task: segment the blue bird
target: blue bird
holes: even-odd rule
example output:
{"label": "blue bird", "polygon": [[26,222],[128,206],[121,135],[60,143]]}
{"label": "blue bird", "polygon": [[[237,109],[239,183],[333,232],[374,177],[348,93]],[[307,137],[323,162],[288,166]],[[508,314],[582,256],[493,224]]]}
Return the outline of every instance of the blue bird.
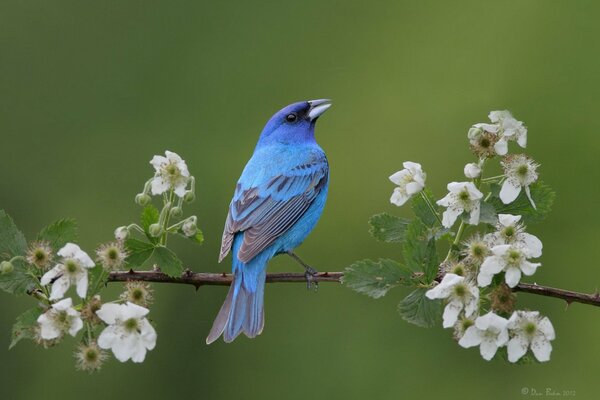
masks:
{"label": "blue bird", "polygon": [[328,191],[329,169],[326,155],[315,140],[314,131],[317,118],[331,106],[330,100],[322,99],[294,103],[277,112],[267,123],[261,134],[252,156],[245,167],[238,181],[230,206],[223,233],[219,262],[231,251],[233,278],[228,294],[214,322],[205,343],[213,343],[222,333],[225,342],[232,342],[242,331],[248,338],[254,338],[262,332],[264,325],[264,290],[267,265],[270,259],[279,254],[288,254],[305,267],[308,284],[315,271],[306,264],[293,252],[304,240],[316,225],[324,208]]}

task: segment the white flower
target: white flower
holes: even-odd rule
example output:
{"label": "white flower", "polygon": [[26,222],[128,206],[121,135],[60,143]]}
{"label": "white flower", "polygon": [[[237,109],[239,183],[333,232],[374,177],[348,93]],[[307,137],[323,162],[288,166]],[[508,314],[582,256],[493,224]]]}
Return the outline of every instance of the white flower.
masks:
{"label": "white flower", "polygon": [[499,214],[498,217],[497,231],[484,235],[484,240],[494,246],[506,244],[513,244],[519,247],[528,249],[531,257],[536,258],[541,256],[543,246],[541,241],[535,236],[525,232],[525,228],[523,224],[518,222],[522,219],[520,215],[503,214]]}
{"label": "white flower", "polygon": [[126,226],[122,226],[115,229],[114,234],[115,238],[120,241],[123,241],[128,238],[129,234],[129,232]]}
{"label": "white flower", "polygon": [[77,245],[72,243],[68,243],[56,253],[63,258],[61,262],[42,276],[40,283],[43,285],[47,285],[53,281],[50,298],[48,299],[53,300],[63,298],[65,293],[71,285],[75,285],[77,293],[81,298],[85,298],[88,286],[88,273],[87,269],[95,267],[93,260]]}
{"label": "white flower", "polygon": [[481,174],[481,170],[480,166],[476,163],[469,163],[465,165],[464,169],[464,173],[467,178],[471,179],[478,178]]}
{"label": "white flower", "polygon": [[166,157],[155,155],[150,162],[156,170],[155,175],[151,182],[151,191],[153,195],[161,194],[172,188],[179,197],[183,197],[185,194],[190,175],[186,163],[178,154],[168,151],[165,152]]}
{"label": "white flower", "polygon": [[525,188],[525,192],[533,207],[536,208],[535,204],[531,196],[530,190],[529,186],[538,180],[537,168],[540,166],[524,154],[507,156],[501,163],[504,169],[506,177],[501,189],[499,196],[504,204],[508,204],[514,201],[521,192],[521,188]]}
{"label": "white flower", "polygon": [[474,325],[468,328],[458,343],[462,347],[467,348],[476,346],[480,346],[480,353],[483,358],[488,361],[492,359],[496,353],[498,348],[507,344],[509,337],[507,328],[508,320],[497,315],[492,312],[490,312],[485,315],[477,318]]}
{"label": "white flower", "polygon": [[502,111],[493,111],[489,113],[489,118],[494,124],[498,124],[500,128],[498,132],[499,138],[494,147],[497,154],[504,155],[508,153],[508,140],[516,140],[519,145],[523,148],[525,148],[527,143],[527,129],[522,122],[515,119],[509,111],[504,110]]}
{"label": "white flower", "polygon": [[470,212],[469,224],[476,225],[479,223],[480,209],[480,201],[483,195],[472,182],[452,182],[447,185],[449,193],[443,198],[437,201],[437,204],[448,208],[443,214],[443,219],[442,223],[444,227],[448,228],[452,227],[458,216],[465,212]]}
{"label": "white flower", "polygon": [[80,317],[80,313],[73,308],[71,298],[66,298],[52,305],[50,309],[38,317],[37,321],[40,326],[40,337],[45,340],[51,340],[61,337],[63,334],[68,332],[72,337],[76,336],[77,332],[82,329],[83,325],[82,319]]}
{"label": "white flower", "polygon": [[497,134],[500,128],[497,124],[478,123],[472,126],[469,130],[467,135],[472,149],[476,155],[477,155],[481,158],[487,158],[496,155],[494,146],[498,139]]}
{"label": "white flower", "polygon": [[511,288],[516,286],[519,282],[522,273],[528,276],[533,275],[541,263],[532,263],[526,260],[532,256],[531,250],[519,246],[506,244],[496,246],[491,249],[492,255],[486,258],[482,264],[477,279],[478,285],[482,287],[487,286],[491,283],[493,276],[503,271],[505,272],[505,282]]}
{"label": "white flower", "polygon": [[108,325],[102,332],[98,338],[98,344],[101,349],[111,349],[116,358],[120,361],[124,362],[130,359],[134,362],[138,363],[144,361],[147,350],[152,350],[155,346],[157,337],[156,332],[152,326],[145,317],[149,311],[148,309],[129,302],[125,304],[105,304],[95,313]]}
{"label": "white flower", "polygon": [[472,316],[478,312],[479,290],[476,286],[466,280],[464,277],[450,273],[447,273],[438,285],[426,292],[426,296],[430,299],[447,299],[447,304],[444,310],[443,317],[443,328],[451,327],[456,323],[458,316],[463,309],[467,318]]}
{"label": "white flower", "polygon": [[425,186],[426,175],[422,170],[421,164],[407,161],[403,163],[404,169],[395,173],[388,178],[399,187],[395,188],[390,200],[390,202],[398,206],[402,206],[404,204],[415,194],[423,190]]}
{"label": "white flower", "polygon": [[526,353],[529,346],[539,362],[549,361],[552,347],[550,341],[555,340],[555,332],[550,320],[546,317],[541,317],[538,312],[515,311],[510,318],[508,322],[508,327],[511,337],[507,347],[508,353],[508,360],[513,363],[517,361]]}

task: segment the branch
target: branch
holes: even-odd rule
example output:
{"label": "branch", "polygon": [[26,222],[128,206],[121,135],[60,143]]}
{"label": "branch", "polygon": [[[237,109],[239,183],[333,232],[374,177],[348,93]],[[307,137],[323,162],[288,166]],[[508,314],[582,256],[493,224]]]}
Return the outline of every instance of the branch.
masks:
{"label": "branch", "polygon": [[[198,288],[204,285],[229,286],[233,278],[233,274],[219,273],[195,273],[190,271],[186,271],[179,277],[171,277],[159,271],[133,271],[131,270],[126,272],[122,271],[111,272],[108,278],[108,282],[125,282],[129,280],[163,283],[189,284]],[[306,276],[302,273],[273,273],[267,275],[266,282],[270,283],[281,282],[306,282]],[[339,282],[344,273],[338,272],[320,272],[313,276],[313,282]]]}
{"label": "branch", "polygon": [[[171,277],[159,271],[123,271],[111,272],[108,278],[108,282],[125,282],[131,280],[161,283],[189,284],[198,288],[205,285],[230,286],[233,277],[232,274],[220,273],[195,273],[190,271],[186,271],[179,277]],[[519,283],[512,291],[533,294],[561,299],[570,304],[575,302],[600,307],[600,294],[596,293],[592,294],[587,294],[533,284],[523,283]],[[302,273],[272,273],[267,275],[266,280],[267,283],[289,283],[306,282],[306,276]],[[343,272],[320,272],[313,276],[313,282],[335,282],[340,283],[343,276]]]}

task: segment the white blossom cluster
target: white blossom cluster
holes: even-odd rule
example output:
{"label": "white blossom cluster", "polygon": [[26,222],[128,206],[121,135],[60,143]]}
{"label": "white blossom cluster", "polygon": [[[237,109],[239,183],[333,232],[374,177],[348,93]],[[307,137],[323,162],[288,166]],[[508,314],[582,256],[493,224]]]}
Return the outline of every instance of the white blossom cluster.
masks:
{"label": "white blossom cluster", "polygon": [[[119,361],[124,362],[130,359],[134,362],[143,362],[147,350],[151,350],[155,347],[157,336],[154,329],[147,319],[148,309],[130,301],[143,300],[148,297],[147,288],[142,285],[133,290],[128,283],[128,291],[132,299],[122,304],[108,303],[102,304],[93,314],[106,325],[95,342],[84,343],[76,354],[78,364],[82,369],[95,370],[99,369],[101,363],[106,357],[101,350],[111,350]],[[87,296],[88,286],[88,270],[95,267],[94,261],[76,244],[68,243],[56,253],[61,257],[59,262],[42,276],[40,283],[45,286],[51,285],[49,301],[59,300],[51,305],[37,320],[39,327],[38,334],[41,341],[58,341],[67,333],[74,337],[85,327],[82,312],[75,309],[72,299],[64,296],[70,286],[75,286],[77,295],[85,300]],[[114,269],[117,263],[122,263],[126,255],[119,244],[109,244],[100,247],[97,253],[104,269],[108,271]],[[89,319],[86,323],[89,330],[94,320],[94,315],[88,315]],[[96,299],[90,299],[89,304]],[[140,294],[136,296],[136,289]]]}
{"label": "white blossom cluster", "polygon": [[[47,291],[48,309],[37,318],[37,334],[39,342],[46,345],[58,342],[67,334],[75,337],[84,329],[86,334],[75,354],[79,368],[90,371],[98,370],[107,356],[104,351],[110,350],[118,361],[124,362],[130,360],[137,363],[144,361],[147,351],[155,348],[157,337],[156,331],[147,318],[149,311],[146,307],[152,302],[152,291],[147,283],[139,282],[128,282],[118,302],[102,304],[98,295],[88,295],[89,271],[97,266],[95,261],[75,243],[68,243],[57,252],[59,259],[53,268],[45,269],[54,257],[47,242],[34,243],[26,259],[30,264],[38,266],[44,272],[39,282]],[[168,227],[169,218],[180,218],[182,202],[194,200],[194,178],[190,175],[185,161],[176,153],[166,151],[164,156],[155,155],[150,162],[155,170],[154,176],[146,182],[143,192],[136,196],[136,203],[144,206],[150,203],[149,193],[164,196],[165,204],[158,223],[149,227],[154,236],[159,237],[167,231],[178,232],[192,238],[197,232],[197,218],[193,216]],[[104,277],[109,273],[123,267],[129,254],[126,250],[125,241],[129,236],[132,229],[145,233],[141,227],[134,224],[115,229],[116,241],[102,245],[96,251],[97,261]],[[65,296],[71,286],[75,286],[75,292],[82,300],[82,304],[74,307],[72,298]],[[96,338],[90,338],[91,334],[99,324],[105,326]]]}
{"label": "white blossom cluster", "polygon": [[[465,164],[464,174],[468,181],[448,183],[448,195],[437,201],[437,205],[445,208],[440,222],[443,228],[451,229],[459,219],[461,225],[456,234],[454,244],[460,246],[461,250],[458,256],[451,251],[440,267],[445,274],[438,284],[426,292],[427,299],[444,299],[443,328],[454,328],[459,345],[465,348],[479,346],[481,355],[486,360],[492,360],[499,348],[506,347],[509,362],[516,362],[530,350],[539,362],[549,360],[555,333],[551,322],[536,311],[515,310],[513,288],[518,285],[523,274],[531,277],[542,264],[531,260],[542,256],[542,242],[535,236],[526,232],[521,215],[498,214],[494,230],[483,235],[475,233],[470,240],[461,245],[459,240],[467,225],[480,226],[482,203],[487,202],[492,195],[491,190],[485,196],[481,189],[485,184],[500,184],[500,189],[497,195],[503,204],[509,204],[515,201],[523,190],[534,210],[536,206],[529,187],[538,180],[538,164],[523,154],[509,154],[509,142],[515,142],[523,149],[527,144],[527,128],[507,111],[492,111],[489,115],[490,123],[477,123],[468,131],[468,138],[472,149],[478,158],[477,162]],[[390,200],[394,204],[401,206],[413,196],[421,194],[428,203],[427,196],[423,192],[426,176],[420,164],[405,161],[404,169],[390,176],[390,180],[397,185]],[[486,163],[496,156],[503,156],[500,162],[503,172],[502,176],[483,178]]]}

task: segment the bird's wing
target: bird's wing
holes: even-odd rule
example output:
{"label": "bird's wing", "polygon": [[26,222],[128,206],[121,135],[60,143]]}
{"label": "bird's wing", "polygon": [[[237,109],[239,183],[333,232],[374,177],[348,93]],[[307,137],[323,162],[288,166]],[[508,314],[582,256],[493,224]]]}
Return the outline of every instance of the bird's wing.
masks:
{"label": "bird's wing", "polygon": [[244,188],[238,183],[235,194],[230,206],[223,234],[219,261],[225,258],[231,248],[235,233],[240,232],[245,232],[243,243],[237,255],[238,259],[243,262],[248,262],[272,243],[298,221],[325,186],[328,179],[328,165],[327,160],[324,155],[314,160],[295,167],[283,174],[276,176],[257,186],[248,188]]}

